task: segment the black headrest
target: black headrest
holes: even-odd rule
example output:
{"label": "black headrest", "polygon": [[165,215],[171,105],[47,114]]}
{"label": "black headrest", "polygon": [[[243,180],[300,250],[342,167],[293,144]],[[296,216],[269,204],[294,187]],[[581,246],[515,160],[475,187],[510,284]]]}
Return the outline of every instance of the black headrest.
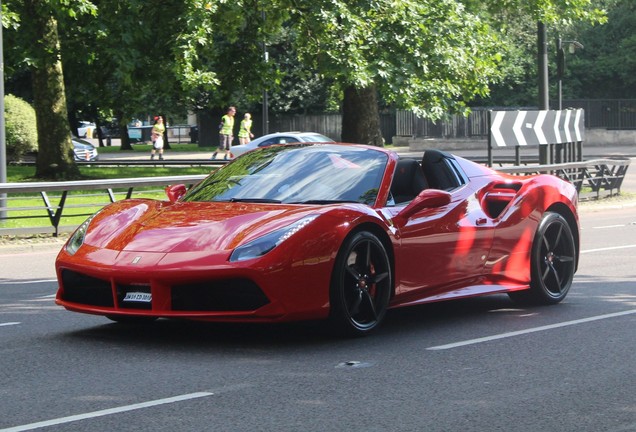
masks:
{"label": "black headrest", "polygon": [[426,150],[423,156],[422,163],[422,168],[430,187],[435,189],[448,190],[456,186],[457,186],[456,181],[449,171],[448,165],[444,162],[444,159],[453,159],[453,156],[445,152],[437,150]]}
{"label": "black headrest", "polygon": [[423,190],[427,187],[426,181],[422,170],[418,162],[412,159],[402,159],[398,161],[391,186],[391,192],[396,203],[407,201],[412,199]]}

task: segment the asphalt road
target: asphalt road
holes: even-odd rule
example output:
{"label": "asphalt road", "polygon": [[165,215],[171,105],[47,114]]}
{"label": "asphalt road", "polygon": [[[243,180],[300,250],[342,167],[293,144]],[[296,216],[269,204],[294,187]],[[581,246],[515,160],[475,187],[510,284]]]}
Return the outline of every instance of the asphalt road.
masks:
{"label": "asphalt road", "polygon": [[29,430],[64,431],[456,431],[636,431],[636,357],[636,267],[636,212],[633,206],[612,209],[582,205],[582,247],[580,265],[571,292],[563,303],[552,307],[518,308],[505,294],[391,311],[380,331],[367,338],[348,340],[330,338],[317,323],[286,325],[225,325],[161,321],[148,326],[129,327],[111,323],[104,318],[71,313],[54,305],[55,282],[53,264],[58,245],[25,246],[0,249],[0,432]]}

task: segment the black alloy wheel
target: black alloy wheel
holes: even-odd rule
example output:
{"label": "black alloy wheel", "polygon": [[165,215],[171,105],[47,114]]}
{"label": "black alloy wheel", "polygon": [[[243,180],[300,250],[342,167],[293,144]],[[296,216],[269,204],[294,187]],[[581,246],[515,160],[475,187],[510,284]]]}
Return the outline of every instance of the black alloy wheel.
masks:
{"label": "black alloy wheel", "polygon": [[348,336],[359,336],[367,334],[378,326],[384,318],[390,299],[392,283],[390,260],[383,245],[376,236],[368,232],[359,232],[347,239],[340,250],[336,259],[330,290],[331,314],[330,318],[335,331]]}
{"label": "black alloy wheel", "polygon": [[566,296],[572,283],[576,265],[576,249],[573,235],[567,222],[559,213],[545,212],[534,238],[531,254],[531,281],[529,290],[510,293],[510,297],[514,300],[545,304],[554,304],[563,300]]}

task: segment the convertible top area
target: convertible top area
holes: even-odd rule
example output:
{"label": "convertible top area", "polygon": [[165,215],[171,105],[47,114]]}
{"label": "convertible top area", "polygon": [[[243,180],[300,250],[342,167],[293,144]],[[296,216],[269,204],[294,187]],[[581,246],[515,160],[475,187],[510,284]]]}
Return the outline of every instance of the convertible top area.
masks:
{"label": "convertible top area", "polygon": [[396,204],[410,201],[414,199],[421,191],[429,188],[449,191],[466,184],[468,180],[466,175],[460,166],[452,155],[438,150],[427,150],[424,154],[420,165],[416,160],[407,158],[398,161],[394,174],[391,186],[391,193]]}

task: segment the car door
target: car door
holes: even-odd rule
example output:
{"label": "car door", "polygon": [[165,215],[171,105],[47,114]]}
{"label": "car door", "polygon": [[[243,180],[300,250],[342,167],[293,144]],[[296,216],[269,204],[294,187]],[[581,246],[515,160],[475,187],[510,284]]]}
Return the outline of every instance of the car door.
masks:
{"label": "car door", "polygon": [[480,283],[493,238],[493,228],[491,219],[487,217],[475,200],[474,192],[466,185],[451,191],[451,202],[443,207],[423,210],[414,215],[398,230],[399,244],[396,250],[396,279],[399,283],[396,287],[396,295],[409,295],[423,290],[427,291],[426,296],[439,294],[468,285]]}
{"label": "car door", "polygon": [[[395,251],[395,264],[396,298],[412,296],[417,297],[439,295],[449,291],[480,283],[492,243],[494,230],[493,221],[484,211],[477,198],[477,193],[470,185],[466,176],[459,172],[460,168],[451,159],[442,161],[444,170],[451,170],[447,178],[453,179],[444,184],[436,183],[428,176],[432,189],[445,188],[450,194],[450,202],[442,206],[431,208],[423,208],[396,227],[397,244]],[[396,216],[408,203],[399,206],[386,208],[388,214]]]}

